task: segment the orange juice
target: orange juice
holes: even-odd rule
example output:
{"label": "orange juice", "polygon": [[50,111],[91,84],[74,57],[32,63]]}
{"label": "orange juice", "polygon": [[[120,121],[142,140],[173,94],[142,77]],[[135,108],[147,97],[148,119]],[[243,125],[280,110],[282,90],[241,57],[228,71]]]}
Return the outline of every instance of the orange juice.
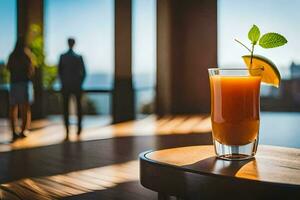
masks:
{"label": "orange juice", "polygon": [[259,76],[225,76],[215,75],[210,77],[211,93],[211,115],[213,134],[214,139],[218,141],[219,143],[227,145],[244,145],[252,142],[257,138],[259,130],[259,119],[260,105],[259,100],[261,77]]}

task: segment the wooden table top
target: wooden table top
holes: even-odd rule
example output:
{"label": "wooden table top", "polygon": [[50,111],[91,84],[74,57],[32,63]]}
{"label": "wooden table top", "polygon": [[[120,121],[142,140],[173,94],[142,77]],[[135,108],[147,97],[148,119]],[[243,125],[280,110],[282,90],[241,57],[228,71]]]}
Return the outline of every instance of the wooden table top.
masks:
{"label": "wooden table top", "polygon": [[242,161],[228,161],[216,158],[213,145],[202,145],[198,146],[191,146],[154,151],[150,151],[140,154],[140,180],[142,185],[161,194],[166,194],[169,196],[175,196],[190,199],[218,199],[228,195],[235,199],[268,199],[273,198],[296,199],[300,199],[300,149],[265,145],[259,145],[257,154],[254,159]]}
{"label": "wooden table top", "polygon": [[228,161],[216,158],[212,144],[202,146],[193,146],[154,151],[145,154],[146,158],[158,163],[176,166],[188,171],[201,174],[210,174],[259,181],[284,184],[298,185],[300,190],[300,149],[262,145],[259,146],[257,154],[254,159],[243,161]]}

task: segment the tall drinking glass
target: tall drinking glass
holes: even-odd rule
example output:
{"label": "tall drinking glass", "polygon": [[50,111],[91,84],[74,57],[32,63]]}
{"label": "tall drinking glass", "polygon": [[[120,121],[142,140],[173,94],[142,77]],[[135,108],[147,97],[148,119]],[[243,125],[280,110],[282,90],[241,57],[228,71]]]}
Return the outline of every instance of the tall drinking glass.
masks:
{"label": "tall drinking glass", "polygon": [[259,136],[260,112],[260,97],[261,69],[254,69],[218,68],[208,69],[209,73],[211,93],[211,116],[213,140],[216,154],[219,158],[230,160],[242,160],[251,158],[255,155],[257,148]]}

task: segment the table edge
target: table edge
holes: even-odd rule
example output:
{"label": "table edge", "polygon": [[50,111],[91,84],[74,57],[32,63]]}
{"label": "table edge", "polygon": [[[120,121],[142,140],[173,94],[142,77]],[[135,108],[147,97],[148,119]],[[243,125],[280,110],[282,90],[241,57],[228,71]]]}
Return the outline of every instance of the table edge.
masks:
{"label": "table edge", "polygon": [[[187,172],[204,176],[215,177],[219,178],[223,178],[248,182],[252,182],[260,184],[265,184],[277,186],[282,187],[295,187],[300,189],[300,183],[299,185],[295,184],[283,183],[273,182],[258,180],[249,179],[245,178],[229,176],[217,174],[209,173],[205,172],[201,172],[191,169],[184,168],[186,169],[184,170],[182,170],[180,166],[178,166],[161,162],[150,159],[145,156],[150,153],[156,151],[165,150],[167,149],[161,149],[159,150],[148,150],[143,152],[139,154],[139,158],[140,162],[142,160],[146,162],[150,163],[154,165],[158,165],[162,167],[166,167],[180,171]],[[283,146],[266,145],[262,145],[265,146],[270,146],[283,148],[281,147]],[[204,145],[194,145],[190,146],[186,146],[188,147],[197,146],[206,146]],[[284,147],[284,148],[297,149],[297,148]],[[179,147],[174,147],[177,148],[181,148]],[[212,146],[214,145],[209,145]],[[173,148],[168,148],[171,149]]]}

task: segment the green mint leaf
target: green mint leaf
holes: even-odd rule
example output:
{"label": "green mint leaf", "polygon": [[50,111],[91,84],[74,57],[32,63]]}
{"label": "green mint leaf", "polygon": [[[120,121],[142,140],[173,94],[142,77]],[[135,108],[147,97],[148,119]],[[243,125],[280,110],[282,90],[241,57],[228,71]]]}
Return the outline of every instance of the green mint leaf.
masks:
{"label": "green mint leaf", "polygon": [[249,39],[252,43],[253,44],[255,45],[258,41],[260,36],[260,32],[259,28],[255,25],[254,24],[248,33],[248,37]]}
{"label": "green mint leaf", "polygon": [[287,39],[283,36],[277,33],[274,33],[270,32],[272,33],[267,33],[262,36],[259,41],[259,45],[264,48],[273,48],[281,46],[287,43]]}

